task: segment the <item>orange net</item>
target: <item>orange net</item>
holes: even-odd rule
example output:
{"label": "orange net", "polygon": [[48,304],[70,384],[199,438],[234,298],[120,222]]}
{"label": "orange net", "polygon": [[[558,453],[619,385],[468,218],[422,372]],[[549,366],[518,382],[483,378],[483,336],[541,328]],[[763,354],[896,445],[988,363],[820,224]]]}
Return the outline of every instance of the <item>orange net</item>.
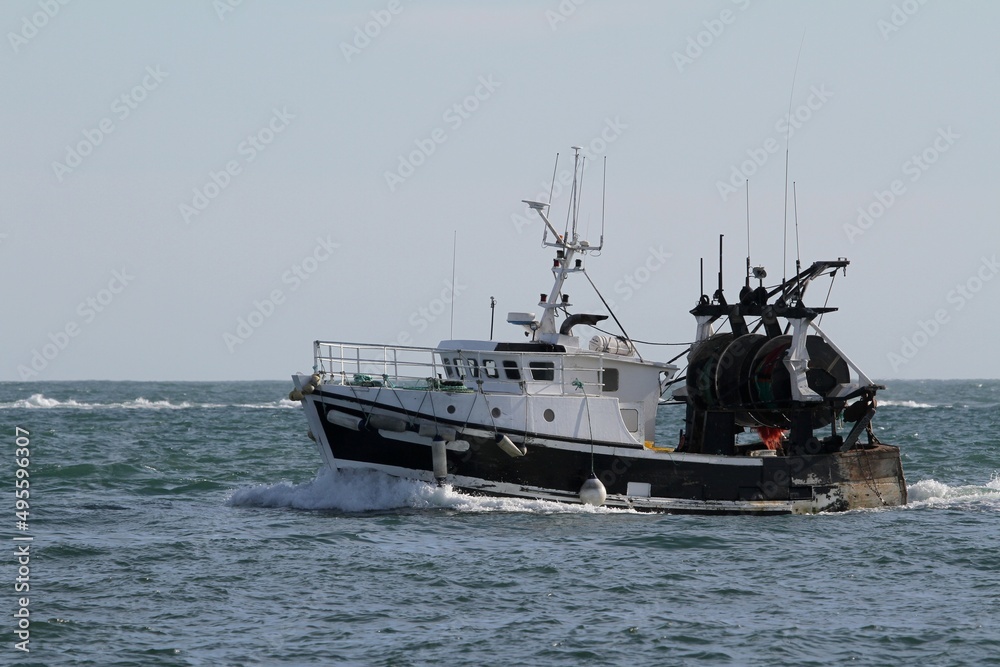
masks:
{"label": "orange net", "polygon": [[776,450],[780,448],[782,439],[786,432],[783,428],[761,426],[756,428],[756,431],[766,447],[771,450]]}

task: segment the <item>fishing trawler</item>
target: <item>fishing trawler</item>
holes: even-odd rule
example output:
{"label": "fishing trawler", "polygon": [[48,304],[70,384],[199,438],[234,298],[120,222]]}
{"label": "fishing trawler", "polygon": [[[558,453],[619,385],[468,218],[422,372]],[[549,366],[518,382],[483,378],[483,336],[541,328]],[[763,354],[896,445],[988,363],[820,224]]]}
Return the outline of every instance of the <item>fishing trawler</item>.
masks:
{"label": "fishing trawler", "polygon": [[[400,477],[451,486],[461,492],[674,513],[775,514],[826,512],[906,504],[906,489],[898,448],[880,443],[871,429],[879,389],[818,326],[815,318],[836,308],[805,306],[804,295],[811,281],[846,270],[847,259],[817,262],[776,286],[764,287],[765,270],[750,267],[738,300],[730,304],[723,291],[720,257],[719,287],[711,297],[703,293],[693,310],[696,336],[687,353],[686,373],[673,363],[645,359],[627,334],[612,335],[596,326],[615,313],[574,313],[564,286],[579,273],[597,290],[586,272],[585,259],[603,248],[580,238],[577,227],[582,160],[576,148],[567,228],[561,235],[547,218],[548,203],[524,201],[544,223],[543,244],[553,250],[551,289],[541,295],[536,312],[511,312],[506,321],[525,336],[521,341],[447,340],[434,347],[315,341],[313,373],[293,375],[291,398],[303,402],[310,433],[325,463],[333,469],[371,469]],[[663,402],[685,407],[684,429],[668,440],[656,432],[657,409]],[[585,344],[587,327],[596,331]]]}

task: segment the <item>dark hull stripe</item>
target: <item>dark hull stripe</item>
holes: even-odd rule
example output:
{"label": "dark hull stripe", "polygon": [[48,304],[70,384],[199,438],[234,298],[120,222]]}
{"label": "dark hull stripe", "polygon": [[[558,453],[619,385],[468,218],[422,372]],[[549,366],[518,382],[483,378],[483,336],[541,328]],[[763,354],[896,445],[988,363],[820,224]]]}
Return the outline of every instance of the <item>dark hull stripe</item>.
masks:
{"label": "dark hull stripe", "polygon": [[[465,436],[471,447],[465,452],[447,451],[448,473],[453,475],[521,486],[548,490],[555,495],[576,495],[593,468],[610,494],[627,495],[629,481],[650,484],[650,497],[688,501],[806,501],[828,494],[841,484],[902,485],[901,493],[883,502],[892,505],[906,503],[898,449],[882,445],[872,449],[822,455],[762,458],[760,466],[726,465],[724,456],[717,463],[666,457],[662,460],[597,454],[592,457],[589,453],[529,444],[527,456],[511,458],[491,440]],[[385,466],[392,466],[430,474],[433,470],[430,446],[383,437],[377,432],[361,432],[343,428],[326,421],[321,410],[320,415],[329,447],[335,459]],[[479,488],[474,491],[489,493],[489,489]],[[820,509],[850,509],[845,506]]]}

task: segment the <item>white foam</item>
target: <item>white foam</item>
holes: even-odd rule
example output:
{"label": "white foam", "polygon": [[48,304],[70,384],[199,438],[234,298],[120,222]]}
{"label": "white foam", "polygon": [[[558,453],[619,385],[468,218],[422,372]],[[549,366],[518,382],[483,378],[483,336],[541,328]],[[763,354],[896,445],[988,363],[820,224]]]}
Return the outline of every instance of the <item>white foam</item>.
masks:
{"label": "white foam", "polygon": [[[14,408],[27,409],[56,409],[60,408],[89,410],[115,408],[122,409],[184,409],[194,407],[193,403],[183,402],[176,404],[172,403],[168,400],[152,401],[142,397],[127,401],[114,403],[94,403],[80,402],[73,399],[68,399],[63,401],[46,397],[42,394],[33,394],[27,399],[23,399],[10,403],[0,403],[0,409],[10,409]],[[198,407],[226,407],[222,405],[205,404]]]}
{"label": "white foam", "polygon": [[932,479],[922,480],[908,486],[908,506],[915,507],[939,507],[956,508],[972,505],[986,505],[1000,509],[1000,476],[995,472],[990,481],[983,486],[969,485],[954,486]]}
{"label": "white foam", "polygon": [[897,401],[891,400],[886,400],[878,399],[878,406],[889,406],[915,408],[926,408],[945,407],[931,404],[917,402],[912,400]]}
{"label": "white foam", "polygon": [[236,407],[251,409],[292,409],[301,407],[301,403],[297,401],[293,401],[286,398],[283,398],[277,401],[265,403],[235,404]]}
{"label": "white foam", "polygon": [[36,409],[40,408],[45,409],[57,407],[65,405],[71,407],[78,407],[80,404],[72,400],[64,402],[48,398],[41,394],[33,394],[27,399],[23,399],[10,403],[0,404],[0,407],[7,408]]}
{"label": "white foam", "polygon": [[134,399],[120,402],[106,403],[96,403],[80,402],[74,399],[60,400],[47,397],[40,393],[31,395],[28,399],[22,399],[12,402],[0,403],[0,409],[67,409],[88,410],[111,409],[138,409],[175,410],[195,408],[204,409],[214,409],[232,407],[256,409],[287,409],[300,407],[300,403],[283,398],[274,402],[251,404],[195,403],[187,401],[174,403],[169,400],[150,400],[140,396]]}
{"label": "white foam", "polygon": [[987,488],[1000,492],[1000,472],[995,472],[990,481],[986,485]]}
{"label": "white foam", "polygon": [[[172,404],[169,400],[151,401],[142,397],[139,397],[133,400],[120,403],[104,404],[94,404],[94,407],[115,407],[127,409],[185,409],[193,407],[193,404],[185,401],[178,404]],[[207,404],[198,407],[216,407],[213,405]]]}
{"label": "white foam", "polygon": [[471,496],[454,491],[450,486],[439,486],[423,482],[398,478],[376,471],[354,470],[334,471],[324,465],[313,480],[300,484],[280,483],[239,489],[233,492],[227,502],[230,506],[286,508],[316,510],[326,509],[353,512],[407,508],[428,509],[441,508],[464,512],[588,513],[620,511],[581,505],[573,505],[540,500]]}

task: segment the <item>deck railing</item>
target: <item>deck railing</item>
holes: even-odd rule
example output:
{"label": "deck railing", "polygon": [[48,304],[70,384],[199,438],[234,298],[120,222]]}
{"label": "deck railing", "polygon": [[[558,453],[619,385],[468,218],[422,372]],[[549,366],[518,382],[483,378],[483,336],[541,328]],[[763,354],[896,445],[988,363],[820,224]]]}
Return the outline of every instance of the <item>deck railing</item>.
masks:
{"label": "deck railing", "polygon": [[578,395],[582,390],[593,397],[603,392],[603,359],[598,355],[509,351],[455,349],[324,341],[314,341],[314,356],[316,370],[324,374],[328,383],[363,386],[387,386],[404,389],[458,391],[480,390],[513,393],[561,393]]}

